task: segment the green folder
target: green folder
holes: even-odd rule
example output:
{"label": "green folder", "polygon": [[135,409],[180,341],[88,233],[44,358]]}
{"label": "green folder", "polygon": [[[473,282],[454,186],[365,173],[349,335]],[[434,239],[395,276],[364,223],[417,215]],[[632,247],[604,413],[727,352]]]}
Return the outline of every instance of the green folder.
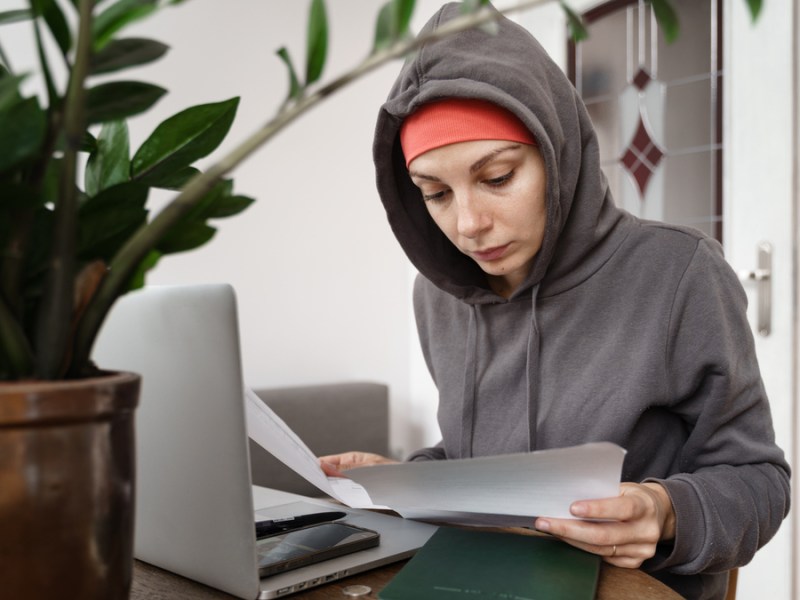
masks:
{"label": "green folder", "polygon": [[580,550],[554,538],[481,530],[440,527],[429,540],[410,560],[378,595],[381,600],[439,600],[469,598],[475,600],[487,599],[512,600],[592,600],[595,596],[601,557]]}

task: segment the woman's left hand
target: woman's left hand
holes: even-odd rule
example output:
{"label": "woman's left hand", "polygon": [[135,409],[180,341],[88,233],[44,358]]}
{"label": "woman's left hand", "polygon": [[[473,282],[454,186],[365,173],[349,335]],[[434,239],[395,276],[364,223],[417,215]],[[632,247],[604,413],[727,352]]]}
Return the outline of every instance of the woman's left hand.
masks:
{"label": "woman's left hand", "polygon": [[[574,546],[603,557],[606,562],[619,567],[637,568],[646,560],[653,557],[659,542],[675,539],[675,516],[673,506],[664,487],[656,483],[621,483],[620,496],[604,499],[579,501],[572,504],[571,513],[580,520],[545,518],[538,518],[534,524],[537,529],[551,534]],[[602,521],[592,521],[583,519],[602,519]]]}

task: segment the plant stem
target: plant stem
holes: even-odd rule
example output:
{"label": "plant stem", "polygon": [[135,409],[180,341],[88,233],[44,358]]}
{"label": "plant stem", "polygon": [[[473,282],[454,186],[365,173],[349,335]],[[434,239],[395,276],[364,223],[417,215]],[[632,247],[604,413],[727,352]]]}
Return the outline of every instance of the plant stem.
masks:
{"label": "plant stem", "polygon": [[77,156],[85,126],[85,95],[84,82],[88,74],[92,37],[91,33],[93,0],[80,0],[78,7],[79,15],[79,26],[74,63],[70,75],[64,110],[63,130],[65,138],[65,147],[61,168],[58,197],[54,213],[55,224],[54,229],[53,252],[36,330],[36,349],[38,356],[36,375],[42,379],[56,379],[63,375],[63,370],[67,365],[74,293],[76,232],[77,226],[77,188],[76,184]]}
{"label": "plant stem", "polygon": [[485,24],[497,19],[499,15],[515,12],[551,2],[553,0],[521,0],[513,6],[501,11],[485,9],[460,17],[425,35],[401,41],[368,57],[358,65],[310,95],[282,107],[276,115],[206,171],[196,176],[186,184],[179,194],[149,223],[138,230],[112,260],[109,273],[90,302],[76,330],[75,350],[71,369],[77,369],[88,362],[94,340],[109,310],[117,298],[123,294],[133,274],[142,260],[164,235],[226,174],[232,170],[298,117],[337,91],[389,61],[406,56],[426,44],[433,43],[455,33]]}
{"label": "plant stem", "polygon": [[28,376],[32,373],[34,360],[33,353],[24,331],[4,300],[0,297],[0,346],[4,351],[3,356],[4,362],[0,367],[10,369],[10,379]]}

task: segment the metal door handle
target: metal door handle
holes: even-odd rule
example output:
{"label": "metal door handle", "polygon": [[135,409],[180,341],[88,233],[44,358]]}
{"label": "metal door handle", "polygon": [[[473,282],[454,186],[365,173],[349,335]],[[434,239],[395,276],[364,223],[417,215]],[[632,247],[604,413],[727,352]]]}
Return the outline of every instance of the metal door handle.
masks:
{"label": "metal door handle", "polygon": [[767,336],[771,333],[771,316],[772,308],[771,303],[772,254],[773,250],[770,242],[761,242],[757,248],[757,268],[752,271],[739,271],[739,277],[743,282],[752,281],[756,282],[757,306],[757,330],[760,335]]}

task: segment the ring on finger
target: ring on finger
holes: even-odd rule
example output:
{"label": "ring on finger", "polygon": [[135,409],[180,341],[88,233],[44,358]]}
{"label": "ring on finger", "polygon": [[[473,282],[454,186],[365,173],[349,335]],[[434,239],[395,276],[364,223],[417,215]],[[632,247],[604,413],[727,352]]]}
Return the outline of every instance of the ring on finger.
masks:
{"label": "ring on finger", "polygon": [[617,547],[618,546],[614,545],[613,546],[612,552],[610,556],[613,557],[616,555],[617,551]]}

